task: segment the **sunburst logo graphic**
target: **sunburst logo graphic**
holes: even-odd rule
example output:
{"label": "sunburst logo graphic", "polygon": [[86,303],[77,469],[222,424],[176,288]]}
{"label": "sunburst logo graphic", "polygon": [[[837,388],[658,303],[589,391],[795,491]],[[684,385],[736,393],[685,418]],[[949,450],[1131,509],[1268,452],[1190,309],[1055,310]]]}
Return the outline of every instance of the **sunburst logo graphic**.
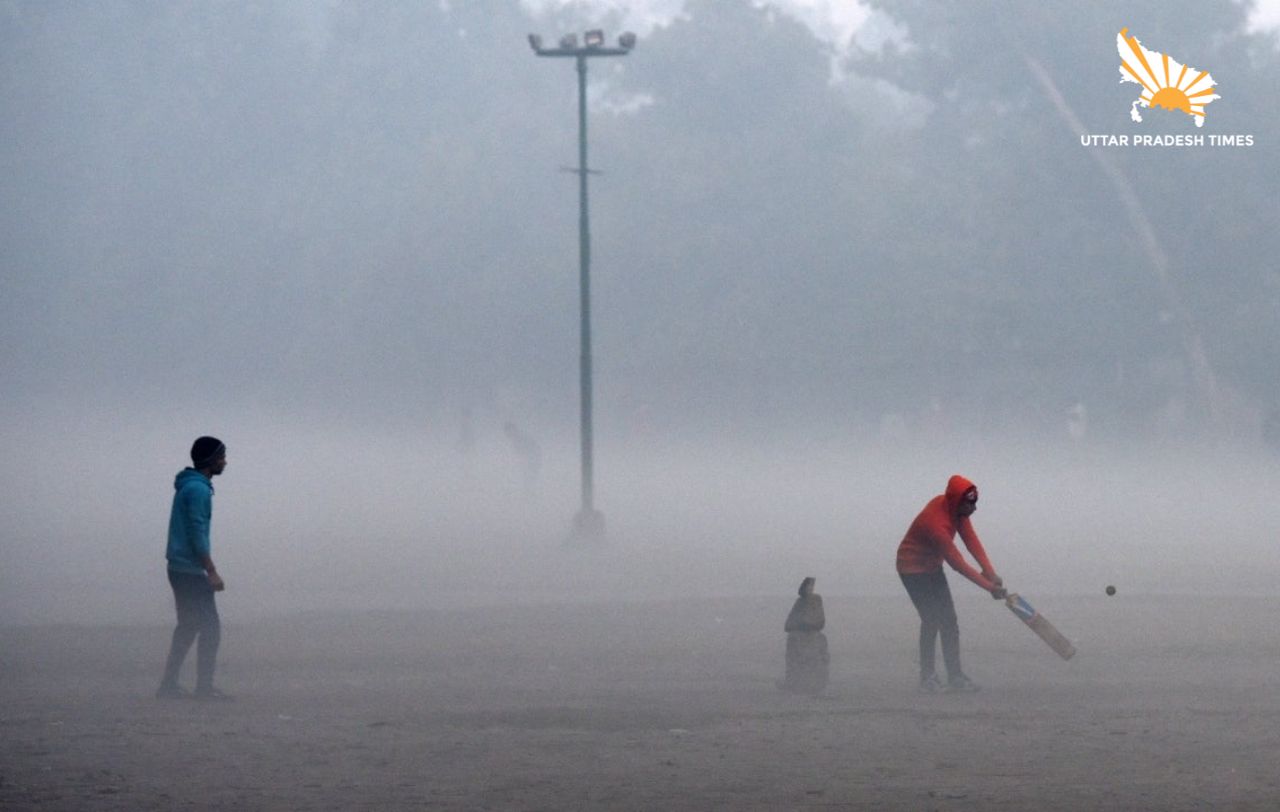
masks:
{"label": "sunburst logo graphic", "polygon": [[1139,84],[1143,89],[1138,99],[1133,102],[1130,113],[1132,121],[1141,122],[1142,118],[1138,110],[1139,106],[1179,110],[1192,117],[1197,127],[1202,127],[1205,120],[1205,105],[1221,97],[1214,92],[1216,84],[1208,72],[1189,67],[1165,54],[1153,52],[1144,47],[1136,37],[1128,35],[1128,28],[1123,28],[1117,36],[1117,48],[1121,61],[1120,69],[1121,81]]}

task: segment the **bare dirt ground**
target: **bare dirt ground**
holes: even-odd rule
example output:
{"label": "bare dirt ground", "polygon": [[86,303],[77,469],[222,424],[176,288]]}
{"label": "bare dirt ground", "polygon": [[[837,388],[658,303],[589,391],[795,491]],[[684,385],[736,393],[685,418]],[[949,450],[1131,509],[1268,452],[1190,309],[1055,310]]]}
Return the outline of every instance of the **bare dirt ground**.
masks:
{"label": "bare dirt ground", "polygon": [[1080,649],[1074,660],[1063,663],[1001,605],[969,589],[959,597],[967,670],[985,689],[972,696],[918,696],[914,691],[914,616],[905,595],[880,598],[825,596],[833,678],[823,698],[793,697],[774,688],[783,671],[783,622],[793,596],[477,609],[453,612],[313,615],[238,623],[232,600],[223,599],[224,641],[219,679],[236,702],[159,701],[151,697],[167,644],[168,627],[0,626],[0,810],[332,809],[671,810],[903,809],[917,810],[1280,809],[1280,599],[1213,600],[1167,596],[1029,596]]}

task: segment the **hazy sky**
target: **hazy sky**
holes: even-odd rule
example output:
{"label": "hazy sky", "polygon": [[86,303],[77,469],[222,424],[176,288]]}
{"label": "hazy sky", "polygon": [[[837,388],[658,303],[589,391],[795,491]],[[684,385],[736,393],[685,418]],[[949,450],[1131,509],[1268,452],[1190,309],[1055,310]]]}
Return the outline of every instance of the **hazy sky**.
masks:
{"label": "hazy sky", "polygon": [[[849,0],[773,0],[767,4],[795,17],[807,24],[820,39],[839,46],[848,42],[871,13],[863,4]],[[595,9],[599,15],[622,14],[622,25],[645,33],[654,26],[668,23],[684,10],[685,0],[520,0],[529,10],[538,11],[556,7],[583,6]],[[1256,28],[1280,28],[1280,0],[1254,0],[1251,21]]]}
{"label": "hazy sky", "polygon": [[[686,20],[683,0],[568,2],[337,3],[0,4],[0,91],[11,115],[0,117],[0,369],[8,384],[0,404],[0,619],[168,619],[162,552],[173,477],[198,433],[226,440],[231,464],[216,486],[215,545],[239,611],[437,602],[460,596],[527,598],[793,591],[799,577],[816,574],[826,592],[896,592],[891,551],[914,512],[957,471],[985,487],[981,527],[993,556],[1029,591],[1086,590],[1111,579],[1127,590],[1270,589],[1280,565],[1274,543],[1276,460],[1259,441],[1267,410],[1276,408],[1275,159],[1269,85],[1235,52],[1214,52],[1213,69],[1233,78],[1211,131],[1256,134],[1251,149],[1088,152],[1020,63],[986,61],[984,31],[938,29],[966,59],[903,60],[897,80],[858,74],[835,54],[855,34],[869,45],[895,33],[851,2],[777,2],[775,15],[717,0]],[[636,55],[592,68],[592,195],[597,493],[615,546],[593,558],[566,557],[560,547],[579,500],[577,231],[572,64],[532,58],[523,35],[598,25],[643,36]],[[1100,131],[1129,132],[1128,99],[1118,87],[1112,21],[1087,21],[1062,43],[1020,18],[1058,62],[1055,89]],[[1235,446],[1195,437],[1188,358],[1214,361]],[[1199,320],[1209,350],[1165,296],[1171,278]],[[1180,54],[1199,34],[1177,21],[1158,44]],[[978,98],[972,110],[945,86],[956,67]],[[1133,233],[1135,198],[1165,254]],[[1151,110],[1149,132],[1184,132],[1186,123]],[[1258,6],[1255,24],[1280,25],[1280,0]],[[1216,5],[1208,24],[1240,24]],[[1198,559],[1209,541],[1219,555],[1208,568]]]}

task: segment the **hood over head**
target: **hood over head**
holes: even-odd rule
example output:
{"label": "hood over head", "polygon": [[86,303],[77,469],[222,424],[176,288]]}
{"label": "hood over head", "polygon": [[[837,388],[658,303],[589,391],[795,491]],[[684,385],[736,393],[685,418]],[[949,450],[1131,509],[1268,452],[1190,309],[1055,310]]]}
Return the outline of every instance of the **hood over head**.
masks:
{"label": "hood over head", "polygon": [[957,509],[965,493],[972,489],[976,491],[976,485],[962,475],[956,474],[949,478],[945,492],[945,498],[948,505],[953,511]]}

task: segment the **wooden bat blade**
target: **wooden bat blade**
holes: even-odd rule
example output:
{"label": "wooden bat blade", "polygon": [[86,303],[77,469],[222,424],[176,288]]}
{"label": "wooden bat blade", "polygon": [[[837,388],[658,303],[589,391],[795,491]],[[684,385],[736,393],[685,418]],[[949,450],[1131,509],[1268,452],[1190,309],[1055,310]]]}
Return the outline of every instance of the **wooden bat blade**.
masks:
{"label": "wooden bat blade", "polygon": [[1006,599],[1006,604],[1013,613],[1017,616],[1039,636],[1049,647],[1065,660],[1069,660],[1076,652],[1075,647],[1045,618],[1030,605],[1027,601],[1017,594],[1009,594]]}

